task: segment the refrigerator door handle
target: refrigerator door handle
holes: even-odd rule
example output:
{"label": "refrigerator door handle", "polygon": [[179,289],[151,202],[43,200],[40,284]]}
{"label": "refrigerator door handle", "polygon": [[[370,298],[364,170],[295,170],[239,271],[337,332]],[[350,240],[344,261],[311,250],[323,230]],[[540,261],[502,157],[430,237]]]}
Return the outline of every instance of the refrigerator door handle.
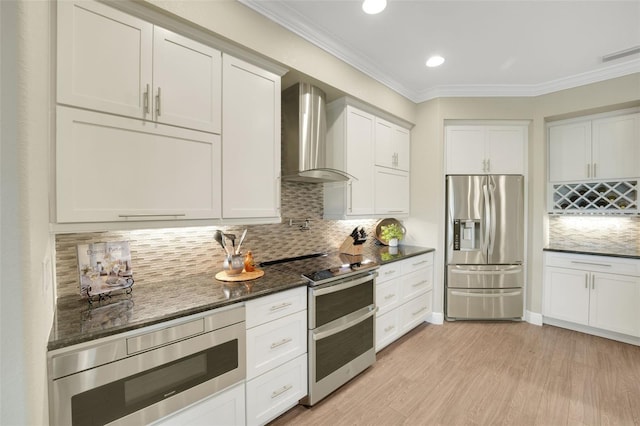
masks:
{"label": "refrigerator door handle", "polygon": [[496,186],[490,183],[489,185],[490,201],[490,234],[488,252],[489,254],[493,254],[495,243],[495,239],[497,222],[496,215],[495,187]]}
{"label": "refrigerator door handle", "polygon": [[513,266],[505,268],[496,270],[487,270],[469,269],[451,268],[451,274],[474,275],[503,275],[518,274],[522,272],[522,266]]}
{"label": "refrigerator door handle", "polygon": [[486,255],[489,243],[491,224],[491,217],[490,213],[491,209],[490,202],[490,197],[487,185],[482,185],[483,190],[484,198],[483,197],[485,210],[484,213],[484,231],[482,244],[481,249]]}

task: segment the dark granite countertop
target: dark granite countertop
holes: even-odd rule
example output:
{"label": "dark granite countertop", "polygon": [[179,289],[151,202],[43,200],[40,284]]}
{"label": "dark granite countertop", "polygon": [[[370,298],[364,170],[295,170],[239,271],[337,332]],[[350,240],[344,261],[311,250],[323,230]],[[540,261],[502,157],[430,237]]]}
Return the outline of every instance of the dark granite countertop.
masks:
{"label": "dark granite countertop", "polygon": [[603,248],[583,247],[571,246],[554,245],[552,246],[546,247],[542,250],[547,251],[569,253],[576,254],[591,255],[615,257],[635,259],[640,259],[640,252],[635,248],[617,248],[613,249]]}
{"label": "dark granite countertop", "polygon": [[[165,282],[134,286],[131,295],[117,294],[104,301],[96,301],[91,305],[76,296],[71,296],[58,299],[51,333],[48,344],[48,350],[53,350],[137,329],[159,323],[241,302],[299,286],[306,286],[307,282],[301,275],[280,270],[276,267],[264,267],[265,275],[253,281],[237,282],[223,282],[215,279],[214,274],[207,274],[188,276]],[[433,251],[435,249],[400,245],[396,250],[385,246],[371,245],[363,255],[381,265],[387,263],[397,261]]]}

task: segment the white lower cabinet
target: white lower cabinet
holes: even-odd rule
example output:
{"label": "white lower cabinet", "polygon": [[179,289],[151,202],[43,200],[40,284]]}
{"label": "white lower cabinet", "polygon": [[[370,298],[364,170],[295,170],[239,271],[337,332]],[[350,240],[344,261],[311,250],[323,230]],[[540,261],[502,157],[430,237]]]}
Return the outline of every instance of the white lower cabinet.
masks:
{"label": "white lower cabinet", "polygon": [[292,360],[257,377],[248,382],[246,390],[248,404],[246,412],[247,425],[259,425],[264,424],[278,416],[297,404],[299,400],[307,394],[307,357],[306,353]]}
{"label": "white lower cabinet", "polygon": [[[546,252],[545,257],[543,312],[545,322],[557,325],[578,325],[587,327],[580,330],[587,332],[592,331],[596,334],[601,330],[640,338],[640,260],[586,255],[580,255]],[[562,324],[556,324],[556,320],[567,322]],[[617,338],[613,334],[605,337]]]}
{"label": "white lower cabinet", "polygon": [[241,383],[211,396],[153,423],[154,426],[208,426],[212,425],[229,426],[236,426],[245,425],[246,421],[245,416],[245,384]]}
{"label": "white lower cabinet", "polygon": [[306,287],[301,287],[248,301],[246,305],[247,327],[247,353],[246,418],[247,425],[262,425],[278,416],[297,404],[307,393],[307,310]]}
{"label": "white lower cabinet", "polygon": [[432,311],[433,267],[433,253],[428,253],[383,265],[379,270],[376,286],[376,303],[379,309],[376,315],[376,351],[380,350],[426,320]]}

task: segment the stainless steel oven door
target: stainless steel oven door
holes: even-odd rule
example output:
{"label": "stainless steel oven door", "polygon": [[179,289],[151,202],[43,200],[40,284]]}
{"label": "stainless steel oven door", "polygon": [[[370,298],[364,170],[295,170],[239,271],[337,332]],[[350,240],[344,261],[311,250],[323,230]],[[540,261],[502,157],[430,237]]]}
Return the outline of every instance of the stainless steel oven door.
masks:
{"label": "stainless steel oven door", "polygon": [[245,335],[245,321],[218,329],[128,357],[56,379],[52,382],[52,425],[98,425],[110,424],[133,425],[146,424],[163,417],[243,380],[246,372],[245,359],[246,350]]}
{"label": "stainless steel oven door", "polygon": [[375,351],[375,314],[378,308],[371,305],[322,327],[309,331],[309,394],[302,402],[307,405],[313,405],[373,364],[376,360]]}

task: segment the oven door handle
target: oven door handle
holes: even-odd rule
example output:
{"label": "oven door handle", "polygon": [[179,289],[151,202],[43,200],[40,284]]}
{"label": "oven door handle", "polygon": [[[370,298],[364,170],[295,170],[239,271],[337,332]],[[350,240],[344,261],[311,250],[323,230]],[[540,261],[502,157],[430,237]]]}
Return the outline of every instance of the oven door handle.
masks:
{"label": "oven door handle", "polygon": [[[379,308],[377,306],[375,307],[369,306],[351,314],[345,318],[347,321],[341,324],[332,327],[325,331],[321,329],[325,327],[320,327],[319,331],[314,331],[312,334],[313,341],[317,341],[326,338],[352,327],[358,324],[375,315]],[[365,314],[359,316],[354,319],[347,319],[350,315],[357,314],[364,310],[368,310]]]}
{"label": "oven door handle", "polygon": [[375,273],[367,273],[365,276],[357,278],[338,284],[329,285],[326,287],[317,288],[313,288],[313,296],[320,296],[336,292],[365,283],[372,280],[376,277],[378,273],[374,272]]}

